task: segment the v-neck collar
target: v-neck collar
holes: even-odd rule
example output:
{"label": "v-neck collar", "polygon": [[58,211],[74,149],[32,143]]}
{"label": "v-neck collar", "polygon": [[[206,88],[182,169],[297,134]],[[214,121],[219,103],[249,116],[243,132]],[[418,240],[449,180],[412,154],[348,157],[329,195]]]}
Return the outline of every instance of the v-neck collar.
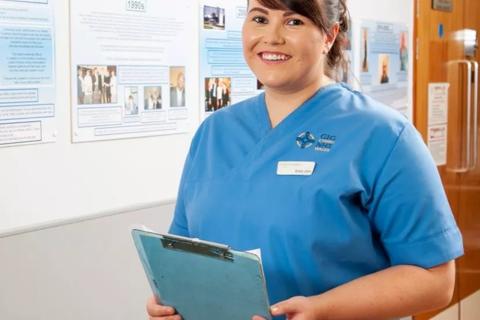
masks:
{"label": "v-neck collar", "polygon": [[[339,83],[333,83],[322,87],[315,92],[311,97],[304,102],[298,107],[289,114],[280,122],[274,127],[272,128],[270,119],[266,103],[265,92],[258,96],[259,101],[258,102],[258,113],[259,127],[261,136],[265,136],[272,132],[277,131],[281,131],[283,127],[288,126],[291,122],[295,123],[298,118],[304,113],[304,109],[307,109],[311,106],[316,104],[314,103],[310,103],[318,99],[326,93],[342,85]],[[315,106],[316,109],[320,106]]]}

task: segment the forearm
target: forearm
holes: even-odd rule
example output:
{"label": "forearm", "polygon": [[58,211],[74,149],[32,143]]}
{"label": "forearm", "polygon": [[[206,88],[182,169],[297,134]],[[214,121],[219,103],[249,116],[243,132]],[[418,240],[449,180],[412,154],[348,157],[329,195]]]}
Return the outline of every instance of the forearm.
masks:
{"label": "forearm", "polygon": [[453,261],[436,268],[428,269],[405,265],[392,267],[370,275],[362,277],[312,298],[318,319],[366,319],[370,320],[379,319],[387,319],[415,314],[424,311],[440,308],[448,304],[452,296],[455,273]]}

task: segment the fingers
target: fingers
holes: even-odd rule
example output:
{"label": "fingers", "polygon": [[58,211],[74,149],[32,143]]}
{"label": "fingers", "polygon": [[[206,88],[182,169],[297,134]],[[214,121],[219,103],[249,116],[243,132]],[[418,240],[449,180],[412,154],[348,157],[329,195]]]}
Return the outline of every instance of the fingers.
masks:
{"label": "fingers", "polygon": [[276,304],[270,308],[271,314],[274,316],[278,316],[287,314],[296,313],[302,311],[302,307],[304,303],[305,297],[294,297],[287,300],[285,300]]}
{"label": "fingers", "polygon": [[[155,319],[155,317],[160,317],[171,316],[175,315],[176,312],[174,308],[168,306],[164,306],[157,303],[155,298],[153,295],[148,301],[146,307],[148,315],[152,318]],[[181,318],[176,316],[177,317],[165,318],[161,318],[164,320],[178,320]]]}
{"label": "fingers", "polygon": [[149,317],[149,320],[182,320],[181,316],[177,315],[174,315],[172,316],[153,317]]}
{"label": "fingers", "polygon": [[253,316],[251,320],[265,320],[263,317],[257,316]]}

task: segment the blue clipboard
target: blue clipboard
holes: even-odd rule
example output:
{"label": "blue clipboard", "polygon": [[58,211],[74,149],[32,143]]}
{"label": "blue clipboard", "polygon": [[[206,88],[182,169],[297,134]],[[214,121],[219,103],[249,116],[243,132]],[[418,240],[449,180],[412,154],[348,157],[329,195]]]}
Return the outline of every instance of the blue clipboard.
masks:
{"label": "blue clipboard", "polygon": [[132,228],[132,236],[147,277],[153,292],[156,297],[162,304],[174,307],[184,320],[207,320],[214,319],[247,320],[251,319],[253,315],[258,315],[270,320],[269,305],[263,269],[259,258],[254,254],[232,250],[228,246],[196,239],[156,233]]}

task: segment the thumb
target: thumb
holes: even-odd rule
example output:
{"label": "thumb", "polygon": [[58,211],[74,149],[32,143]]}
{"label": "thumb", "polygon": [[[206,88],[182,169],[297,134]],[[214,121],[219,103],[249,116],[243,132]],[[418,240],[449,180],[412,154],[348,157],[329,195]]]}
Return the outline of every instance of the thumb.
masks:
{"label": "thumb", "polygon": [[270,308],[270,310],[273,316],[278,316],[287,314],[291,313],[295,313],[299,311],[300,311],[300,305],[301,304],[297,303],[296,298],[291,298],[287,300],[285,300],[274,305]]}

